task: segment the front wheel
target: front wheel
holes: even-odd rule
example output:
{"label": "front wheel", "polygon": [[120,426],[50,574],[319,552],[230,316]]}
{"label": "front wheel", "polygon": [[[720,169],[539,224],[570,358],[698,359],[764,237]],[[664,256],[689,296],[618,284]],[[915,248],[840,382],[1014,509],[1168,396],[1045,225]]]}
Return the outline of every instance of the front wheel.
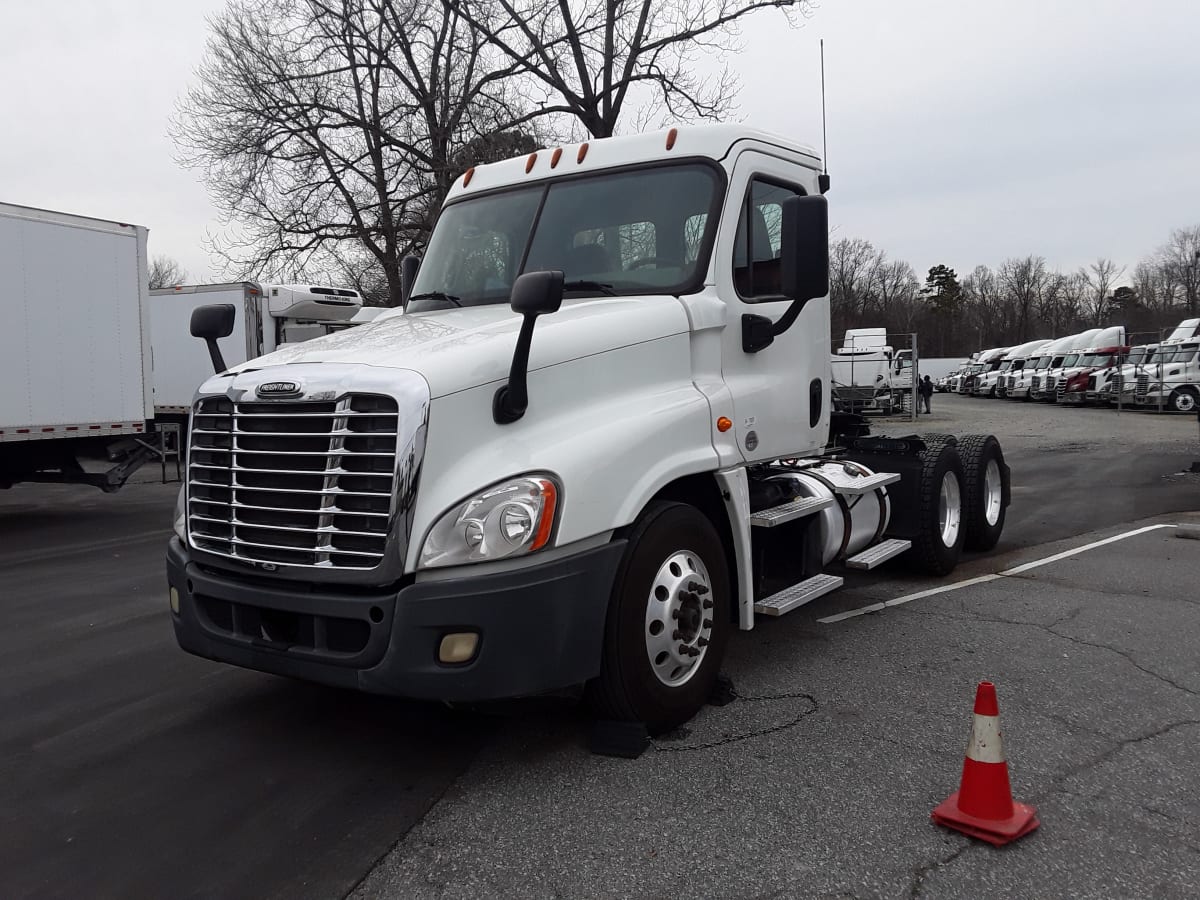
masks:
{"label": "front wheel", "polygon": [[1170,395],[1169,404],[1171,409],[1176,412],[1187,413],[1195,411],[1197,407],[1197,399],[1195,393],[1188,389],[1177,389]]}
{"label": "front wheel", "polygon": [[589,686],[589,698],[596,712],[605,718],[644,722],[652,735],[669,730],[687,721],[707,702],[716,680],[731,631],[731,592],[727,562],[720,538],[709,520],[695,508],[681,503],[656,503],[644,511],[632,528],[626,552],[617,573],[608,612],[600,674]]}

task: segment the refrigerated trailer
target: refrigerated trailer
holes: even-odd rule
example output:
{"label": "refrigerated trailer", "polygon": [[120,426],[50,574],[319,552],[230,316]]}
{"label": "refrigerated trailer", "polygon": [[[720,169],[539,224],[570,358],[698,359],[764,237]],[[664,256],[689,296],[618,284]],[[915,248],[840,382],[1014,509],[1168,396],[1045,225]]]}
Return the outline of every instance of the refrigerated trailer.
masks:
{"label": "refrigerated trailer", "polygon": [[234,323],[231,334],[217,342],[227,365],[236,365],[283,347],[318,337],[373,318],[363,313],[362,298],[357,290],[341,287],[292,284],[282,285],[238,282],[232,283],[181,286],[150,290],[151,332],[153,367],[154,414],[157,421],[185,421],[197,386],[213,373],[207,347],[189,334],[189,323],[193,310],[202,305],[226,304],[233,307]]}
{"label": "refrigerated trailer", "polygon": [[[0,271],[3,275],[5,319],[0,338],[0,488],[24,481],[77,482],[115,491],[142,462],[154,455],[145,439],[152,408],[146,228],[130,224],[0,203]],[[87,471],[81,461],[95,456],[107,459],[106,471]]]}

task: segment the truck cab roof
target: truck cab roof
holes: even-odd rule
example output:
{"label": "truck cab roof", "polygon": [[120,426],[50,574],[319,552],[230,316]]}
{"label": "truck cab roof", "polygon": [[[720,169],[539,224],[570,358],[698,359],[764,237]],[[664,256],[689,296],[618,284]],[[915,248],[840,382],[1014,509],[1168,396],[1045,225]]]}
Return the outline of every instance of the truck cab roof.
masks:
{"label": "truck cab roof", "polygon": [[659,161],[705,158],[716,161],[724,160],[738,144],[766,148],[792,162],[814,170],[821,170],[821,160],[817,151],[810,146],[736,124],[686,125],[653,132],[600,139],[542,149],[526,155],[471,168],[455,181],[447,196],[447,204],[466,195],[578,173]]}

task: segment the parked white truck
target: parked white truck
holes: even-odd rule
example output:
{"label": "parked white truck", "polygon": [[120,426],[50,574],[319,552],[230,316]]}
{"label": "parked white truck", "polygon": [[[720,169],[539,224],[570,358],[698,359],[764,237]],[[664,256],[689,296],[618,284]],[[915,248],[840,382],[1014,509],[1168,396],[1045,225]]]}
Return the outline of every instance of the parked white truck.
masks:
{"label": "parked white truck", "polygon": [[1056,402],[1072,405],[1082,405],[1087,402],[1089,387],[1095,392],[1097,385],[1095,380],[1097,372],[1115,369],[1119,361],[1127,355],[1131,348],[1125,344],[1127,330],[1122,326],[1113,326],[1102,330],[1093,338],[1094,345],[1080,352],[1072,363],[1063,367],[1056,384]]}
{"label": "parked white truck", "polygon": [[835,409],[850,413],[876,412],[887,415],[900,410],[911,400],[914,383],[912,350],[908,349],[897,351],[889,345],[886,328],[861,328],[846,330],[842,345],[831,357],[831,375],[832,393]]}
{"label": "parked white truck", "polygon": [[[117,490],[137,467],[153,455],[146,442],[147,422],[152,417],[146,250],[147,230],[140,226],[0,203],[0,268],[5,284],[5,322],[0,335],[0,489],[24,481],[85,483],[110,491]],[[88,471],[80,460],[107,459],[106,471]]]}
{"label": "parked white truck", "polygon": [[1181,412],[1194,412],[1200,402],[1200,333],[1200,319],[1189,319],[1182,322],[1169,337],[1160,343],[1152,363],[1142,366],[1136,376],[1134,401],[1139,406]]}
{"label": "parked white truck", "polygon": [[[868,569],[902,553],[927,572],[948,573],[965,545],[987,550],[999,540],[1009,499],[1009,473],[994,437],[870,438],[860,417],[830,414],[827,186],[814,150],[737,126],[708,126],[592,141],[472,169],[454,183],[403,311],[224,370],[204,383],[193,404],[187,478],[167,555],[171,615],[179,644],[189,652],[236,665],[379,693],[457,702],[586,691],[599,714],[661,731],[689,718],[709,698],[733,629],[752,629],[756,615],[782,615],[842,585],[841,567]],[[195,333],[214,341],[231,325],[218,311],[199,310]]]}
{"label": "parked white truck", "polygon": [[225,361],[231,365],[254,359],[285,345],[302,342],[353,324],[363,308],[360,293],[350,288],[290,284],[280,285],[241,282],[182,286],[150,290],[151,336],[153,363],[154,415],[158,421],[185,421],[197,387],[213,373],[207,348],[188,333],[192,312],[201,305],[228,304],[234,308],[234,331],[218,343]]}
{"label": "parked white truck", "polygon": [[1018,375],[1026,366],[1034,361],[1044,347],[1052,341],[1048,339],[1038,339],[1011,348],[1004,356],[996,372],[995,381],[990,395],[1002,398],[1007,398],[1009,387],[1014,385]]}
{"label": "parked white truck", "polygon": [[1059,382],[1064,371],[1074,366],[1086,349],[1090,348],[1102,329],[1096,328],[1073,335],[1057,343],[1055,352],[1046,370],[1033,378],[1029,395],[1031,399],[1053,402],[1057,400]]}

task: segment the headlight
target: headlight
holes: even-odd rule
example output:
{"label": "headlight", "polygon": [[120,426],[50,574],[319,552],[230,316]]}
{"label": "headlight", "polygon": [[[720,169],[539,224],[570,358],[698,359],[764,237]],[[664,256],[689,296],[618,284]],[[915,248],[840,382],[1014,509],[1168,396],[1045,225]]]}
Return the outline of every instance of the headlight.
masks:
{"label": "headlight", "polygon": [[426,539],[420,555],[419,568],[429,568],[500,559],[534,552],[548,546],[552,536],[559,492],[556,482],[544,476],[529,476],[510,480],[488,489],[446,512],[434,525]]}
{"label": "headlight", "polygon": [[175,508],[174,521],[174,532],[186,545],[186,523],[185,500],[185,487],[181,485]]}

